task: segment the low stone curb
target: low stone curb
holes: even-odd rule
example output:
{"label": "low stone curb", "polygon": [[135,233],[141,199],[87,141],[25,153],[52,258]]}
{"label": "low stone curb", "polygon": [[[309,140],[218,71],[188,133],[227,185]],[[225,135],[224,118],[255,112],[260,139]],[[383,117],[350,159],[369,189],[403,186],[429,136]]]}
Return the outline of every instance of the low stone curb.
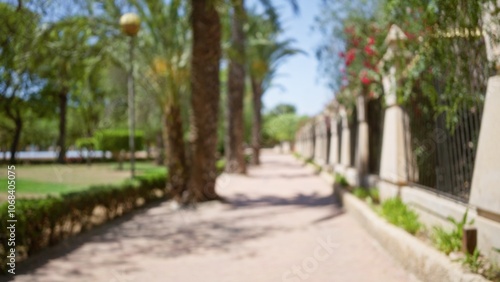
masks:
{"label": "low stone curb", "polygon": [[[389,223],[375,213],[367,204],[346,191],[338,185],[334,185],[334,193],[339,197],[344,209],[356,219],[372,237],[376,239],[382,247],[388,251],[406,270],[422,281],[437,282],[485,282],[489,281],[482,276],[470,273],[466,273],[462,267],[457,263],[452,262],[447,256],[421,241],[405,231]],[[333,175],[321,172],[320,176],[330,184],[334,183]]]}
{"label": "low stone curb", "polygon": [[363,202],[345,191],[341,191],[342,201],[345,209],[356,218],[367,231],[407,270],[423,281],[434,281],[438,282],[450,281],[470,282],[489,281],[480,275],[469,273],[465,273],[461,266],[457,263],[453,263],[448,257],[401,229],[392,225],[381,218]]}

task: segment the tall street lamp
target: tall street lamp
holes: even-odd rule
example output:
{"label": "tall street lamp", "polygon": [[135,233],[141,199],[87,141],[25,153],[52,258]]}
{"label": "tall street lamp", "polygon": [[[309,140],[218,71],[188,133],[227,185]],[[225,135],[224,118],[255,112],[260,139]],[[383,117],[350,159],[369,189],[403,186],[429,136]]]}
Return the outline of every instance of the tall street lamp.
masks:
{"label": "tall street lamp", "polygon": [[135,139],[134,141],[135,133],[135,113],[134,109],[135,93],[134,80],[133,73],[134,67],[133,63],[134,57],[133,58],[134,52],[133,53],[134,45],[134,40],[140,28],[140,18],[135,14],[131,13],[127,13],[122,15],[119,22],[123,33],[130,37],[129,44],[129,53],[130,67],[128,75],[128,97],[129,119],[129,147],[130,151],[131,173],[131,177],[134,178],[135,174]]}

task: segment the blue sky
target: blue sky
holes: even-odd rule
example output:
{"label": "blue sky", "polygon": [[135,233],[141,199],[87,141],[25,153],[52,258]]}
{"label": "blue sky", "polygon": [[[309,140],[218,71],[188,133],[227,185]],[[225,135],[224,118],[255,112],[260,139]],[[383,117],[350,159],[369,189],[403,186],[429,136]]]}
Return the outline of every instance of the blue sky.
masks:
{"label": "blue sky", "polygon": [[[312,31],[311,28],[314,23],[314,19],[319,13],[321,0],[297,0],[300,7],[300,15],[294,15],[292,10],[288,6],[285,0],[274,0],[275,4],[282,6],[281,14],[284,21],[285,33],[284,37],[289,38],[294,38],[296,41],[296,46],[306,52],[308,55],[297,55],[290,58],[279,67],[279,76],[275,79],[274,83],[281,86],[272,88],[267,91],[263,99],[266,110],[281,103],[287,103],[295,105],[299,114],[314,115],[321,112],[326,103],[333,98],[333,93],[320,78],[317,67],[318,62],[315,56],[315,48],[321,41],[321,34]],[[250,3],[255,2],[250,0]]]}

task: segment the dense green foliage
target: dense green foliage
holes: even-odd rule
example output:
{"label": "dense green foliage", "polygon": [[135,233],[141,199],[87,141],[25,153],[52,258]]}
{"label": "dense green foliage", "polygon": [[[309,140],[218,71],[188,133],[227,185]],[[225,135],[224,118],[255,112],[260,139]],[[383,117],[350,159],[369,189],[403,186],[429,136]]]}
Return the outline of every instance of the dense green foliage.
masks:
{"label": "dense green foliage", "polygon": [[285,104],[279,104],[265,113],[264,117],[263,132],[262,132],[264,144],[270,146],[277,144],[281,142],[289,141],[293,141],[295,137],[295,134],[301,124],[308,117],[304,117],[297,115],[295,107],[293,105]]}
{"label": "dense green foliage", "polygon": [[344,176],[340,174],[336,174],[335,177],[335,183],[341,185],[343,187],[348,187],[349,185],[349,184],[347,180]]}
{"label": "dense green foliage", "polygon": [[[493,42],[498,42],[499,36],[490,28],[490,24],[498,24],[498,12],[497,1],[493,0],[470,1],[466,0],[431,0],[427,1],[413,0],[356,0],[327,2],[323,3],[322,14],[317,18],[316,28],[326,36],[323,42],[318,46],[317,51],[321,70],[328,83],[336,92],[339,102],[349,109],[354,107],[355,96],[362,93],[371,97],[384,94],[381,85],[381,75],[394,65],[398,68],[396,75],[401,87],[397,89],[398,103],[407,106],[418,105],[417,114],[426,117],[425,122],[431,123],[440,115],[445,115],[449,129],[458,122],[461,109],[475,109],[476,105],[482,103],[486,87],[486,81],[494,72],[491,63],[487,60],[485,35]],[[391,25],[397,25],[404,33],[404,39],[399,42],[391,56],[386,56],[384,65],[374,65],[383,58],[388,46],[384,40]],[[488,9],[492,12],[491,23],[485,21],[484,15]],[[366,88],[359,87],[360,78]],[[369,54],[371,60],[365,60]]]}
{"label": "dense green foliage", "polygon": [[361,199],[367,200],[368,198],[371,203],[380,203],[379,190],[375,188],[355,187],[352,191],[353,195]]}
{"label": "dense green foliage", "polygon": [[[102,150],[116,152],[123,150],[128,151],[129,149],[129,130],[106,130],[98,133],[96,138],[97,138],[99,144],[99,148]],[[135,139],[135,149],[140,150],[143,148],[144,140],[142,132],[135,132],[134,141]]]}
{"label": "dense green foliage", "polygon": [[267,135],[274,139],[280,142],[287,141],[291,141],[295,138],[295,134],[298,128],[299,123],[302,118],[294,114],[284,114],[274,117],[272,117],[265,121],[264,125],[264,129]]}
{"label": "dense green foliage", "polygon": [[[168,197],[165,191],[166,175],[162,173],[157,175],[139,176],[136,180],[119,185],[94,186],[87,190],[65,194],[60,196],[41,199],[26,199],[16,200],[16,247],[22,259],[46,247],[51,246],[64,239],[75,234],[89,229],[98,224],[122,215],[142,206],[147,203]],[[1,270],[5,271],[6,250],[10,249],[6,236],[2,236],[0,242]],[[0,228],[5,231],[9,216],[7,206],[10,204],[6,202],[0,206]]]}
{"label": "dense green foliage", "polygon": [[95,138],[89,137],[91,138],[80,138],[76,140],[76,147],[80,149],[84,149],[93,150],[97,148],[98,148],[98,140]]}
{"label": "dense green foliage", "polygon": [[384,201],[381,206],[380,214],[391,223],[402,228],[411,234],[415,234],[421,229],[422,225],[419,220],[417,214],[398,198],[394,198]]}

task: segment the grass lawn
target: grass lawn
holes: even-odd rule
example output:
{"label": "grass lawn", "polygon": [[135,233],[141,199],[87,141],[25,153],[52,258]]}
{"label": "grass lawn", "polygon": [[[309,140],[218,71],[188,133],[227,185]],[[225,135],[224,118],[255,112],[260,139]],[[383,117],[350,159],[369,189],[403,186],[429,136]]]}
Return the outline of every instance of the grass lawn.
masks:
{"label": "grass lawn", "polygon": [[[130,163],[124,163],[124,169],[120,171],[117,163],[100,163],[89,166],[85,164],[70,164],[66,165],[54,164],[30,165],[16,165],[16,190],[18,197],[42,197],[48,194],[56,194],[87,189],[92,185],[121,183],[130,177]],[[158,166],[151,162],[140,162],[136,164],[136,170],[138,175],[143,175],[159,173],[166,173],[166,167],[162,166]],[[0,167],[0,201],[5,199],[7,194],[6,190],[7,178],[7,167],[4,165]]]}

